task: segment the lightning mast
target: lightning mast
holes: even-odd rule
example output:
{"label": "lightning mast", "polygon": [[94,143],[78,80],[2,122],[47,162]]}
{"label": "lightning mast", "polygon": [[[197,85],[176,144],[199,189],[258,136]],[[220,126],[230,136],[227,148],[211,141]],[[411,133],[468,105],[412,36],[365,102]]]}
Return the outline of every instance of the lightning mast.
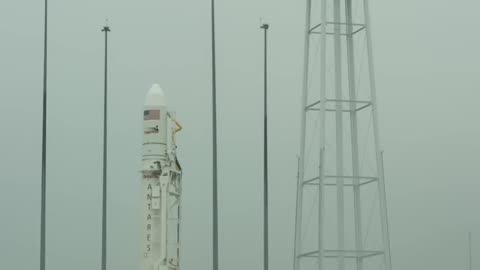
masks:
{"label": "lightning mast", "polygon": [[216,92],[217,94],[216,83],[216,51],[215,28],[215,0],[211,0],[211,39],[212,61],[212,270],[219,270],[218,245],[218,176],[218,170],[217,166],[218,162],[217,157],[218,153],[217,146],[217,99]]}
{"label": "lightning mast", "polygon": [[110,27],[107,25],[103,27],[101,31],[105,33],[105,37],[104,70],[104,119],[103,126],[104,124],[103,145],[103,172],[102,207],[102,246],[101,269],[103,270],[107,270],[107,140],[108,136],[107,131],[107,116],[108,94],[108,76],[108,32],[111,32]]}
{"label": "lightning mast", "polygon": [[264,225],[264,270],[269,270],[269,237],[268,226],[269,228],[268,218],[269,214],[268,209],[268,121],[267,114],[268,116],[267,99],[267,89],[268,91],[267,85],[268,81],[267,66],[268,63],[267,58],[267,32],[269,28],[269,24],[263,24],[259,27],[264,30]]}
{"label": "lightning mast", "polygon": [[47,46],[48,36],[48,1],[46,0],[44,2],[44,50],[43,73],[43,117],[42,128],[42,152],[41,175],[41,207],[40,242],[40,270],[45,270],[46,262],[46,255],[45,251],[46,247],[46,185],[46,171],[47,143],[46,139],[47,133],[47,65],[47,56],[48,50]]}
{"label": "lightning mast", "polygon": [[[380,140],[369,6],[369,0],[306,0],[303,87],[301,114],[301,134],[295,227],[294,270],[307,269],[336,269],[340,270],[353,269],[362,270],[381,265],[382,269],[391,270],[390,242],[388,225],[383,160],[383,151]],[[364,231],[364,217],[376,216],[364,214],[367,205],[363,202],[373,200],[378,206],[377,219],[370,218]],[[381,244],[367,246],[367,237],[374,237]],[[376,224],[379,228],[375,237],[370,233],[370,228]],[[362,73],[363,61],[366,61],[367,71]],[[362,74],[367,78],[367,83],[361,84]],[[365,163],[372,166],[369,171],[363,167]],[[354,16],[354,10],[363,12],[359,15]],[[317,219],[312,221],[312,215]]]}

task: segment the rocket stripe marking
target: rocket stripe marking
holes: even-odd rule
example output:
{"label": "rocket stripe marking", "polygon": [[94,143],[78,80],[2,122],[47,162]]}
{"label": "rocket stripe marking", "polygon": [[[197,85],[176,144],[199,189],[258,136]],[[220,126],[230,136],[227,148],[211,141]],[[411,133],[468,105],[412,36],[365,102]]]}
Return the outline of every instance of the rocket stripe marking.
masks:
{"label": "rocket stripe marking", "polygon": [[145,110],[144,113],[144,120],[159,120],[160,118],[160,110]]}

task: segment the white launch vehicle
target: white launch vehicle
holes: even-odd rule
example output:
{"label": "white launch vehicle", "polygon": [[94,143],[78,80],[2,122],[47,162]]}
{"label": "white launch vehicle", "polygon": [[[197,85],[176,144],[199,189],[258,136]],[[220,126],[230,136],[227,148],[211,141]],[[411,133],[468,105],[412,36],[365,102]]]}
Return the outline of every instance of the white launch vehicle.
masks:
{"label": "white launch vehicle", "polygon": [[141,270],[168,270],[179,269],[180,229],[181,183],[182,170],[176,156],[176,148],[175,135],[181,128],[175,118],[174,113],[168,111],[165,95],[159,85],[154,84],[146,95],[144,109],[144,127],[142,183],[144,218],[142,233],[143,241],[142,247]]}

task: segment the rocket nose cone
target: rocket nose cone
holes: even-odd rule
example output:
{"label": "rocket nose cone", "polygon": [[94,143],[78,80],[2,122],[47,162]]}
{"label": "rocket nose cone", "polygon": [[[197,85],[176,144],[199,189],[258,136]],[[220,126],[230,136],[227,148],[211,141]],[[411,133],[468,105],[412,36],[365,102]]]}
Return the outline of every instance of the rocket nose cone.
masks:
{"label": "rocket nose cone", "polygon": [[164,92],[158,84],[154,84],[147,93],[146,95],[145,102],[145,106],[166,106],[167,104],[165,94]]}

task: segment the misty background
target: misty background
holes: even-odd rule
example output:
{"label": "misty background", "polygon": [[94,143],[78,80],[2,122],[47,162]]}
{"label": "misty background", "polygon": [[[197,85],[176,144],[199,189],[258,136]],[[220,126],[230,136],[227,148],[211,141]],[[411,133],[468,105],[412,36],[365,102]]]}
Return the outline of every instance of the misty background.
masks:
{"label": "misty background", "polygon": [[[108,17],[112,30],[110,37],[108,216],[108,269],[137,269],[139,265],[141,217],[140,177],[143,103],[145,94],[153,82],[161,85],[184,130],[178,135],[179,157],[184,169],[183,186],[182,269],[211,269],[211,106],[210,1],[103,1],[86,0],[82,1],[49,1],[47,213],[47,269],[52,270],[99,269],[101,254],[102,123],[103,119],[103,35],[100,31]],[[385,153],[386,185],[394,269],[425,270],[467,269],[467,233],[472,230],[474,243],[474,267],[480,267],[479,175],[480,129],[478,122],[480,40],[478,14],[480,4],[474,0],[371,1],[373,40],[377,79],[380,127]],[[220,268],[229,270],[260,269],[262,265],[262,178],[263,30],[259,29],[260,18],[269,23],[269,91],[271,268],[283,270],[292,268],[297,158],[299,145],[300,105],[304,29],[305,1],[244,0],[240,1],[216,1],[218,101]],[[43,1],[23,0],[0,0],[0,269],[36,269],[39,264],[40,182],[43,38]]]}

